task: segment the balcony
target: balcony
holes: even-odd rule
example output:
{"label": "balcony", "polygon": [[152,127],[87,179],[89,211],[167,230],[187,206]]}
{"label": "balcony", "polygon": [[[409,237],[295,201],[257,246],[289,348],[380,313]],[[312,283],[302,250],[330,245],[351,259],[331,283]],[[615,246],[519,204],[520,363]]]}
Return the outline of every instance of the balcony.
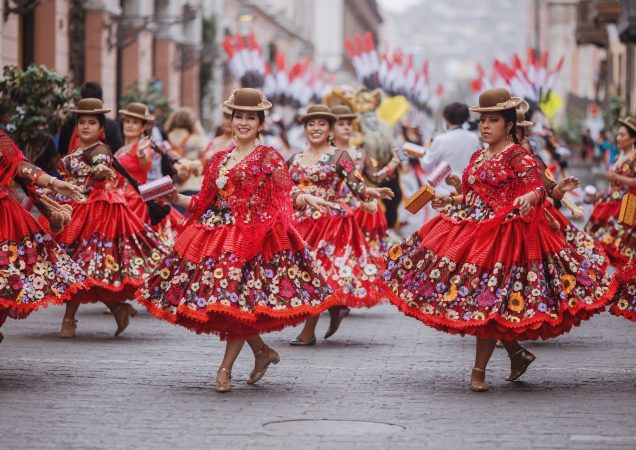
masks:
{"label": "balcony", "polygon": [[590,19],[596,24],[600,26],[612,23],[616,23],[620,14],[621,9],[620,0],[596,0],[591,2],[589,11],[590,13]]}
{"label": "balcony", "polygon": [[[609,44],[609,40],[605,24],[596,24],[592,15],[592,11],[596,2],[589,0],[581,0],[577,6],[577,22],[575,34],[577,45],[584,45],[591,44],[605,49]],[[603,4],[608,2],[599,2]]]}
{"label": "balcony", "polygon": [[636,0],[621,0],[620,4],[621,10],[617,23],[617,27],[621,41],[625,43],[636,43]]}

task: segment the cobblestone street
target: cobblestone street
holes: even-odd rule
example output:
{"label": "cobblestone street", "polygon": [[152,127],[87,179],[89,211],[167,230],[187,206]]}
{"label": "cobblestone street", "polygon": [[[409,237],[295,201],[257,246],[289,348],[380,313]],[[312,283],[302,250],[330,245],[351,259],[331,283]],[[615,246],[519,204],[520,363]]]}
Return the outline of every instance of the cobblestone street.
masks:
{"label": "cobblestone street", "polygon": [[[503,349],[497,349],[487,373],[494,390],[483,395],[469,392],[468,379],[473,357],[474,339],[440,334],[401,314],[390,305],[351,314],[333,338],[312,348],[290,348],[286,341],[297,333],[293,328],[267,337],[268,342],[280,351],[282,359],[257,386],[245,385],[253,360],[247,348],[235,366],[233,392],[224,395],[213,392],[214,375],[224,347],[215,337],[197,336],[140,312],[123,336],[113,339],[114,321],[98,306],[85,306],[80,310],[77,339],[68,342],[56,337],[63,310],[57,307],[35,313],[28,320],[7,322],[0,351],[0,432],[3,449],[26,448],[303,448],[539,448],[614,449],[635,447],[636,377],[633,323],[604,314],[557,340],[528,344],[538,358],[520,383],[505,383],[509,363]],[[325,333],[326,317],[319,323],[319,332]]]}

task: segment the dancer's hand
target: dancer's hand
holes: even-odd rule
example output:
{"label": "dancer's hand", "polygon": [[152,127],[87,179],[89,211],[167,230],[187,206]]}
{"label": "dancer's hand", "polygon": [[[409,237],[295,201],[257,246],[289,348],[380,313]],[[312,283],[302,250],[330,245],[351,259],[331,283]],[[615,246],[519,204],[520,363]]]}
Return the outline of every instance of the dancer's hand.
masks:
{"label": "dancer's hand", "polygon": [[553,194],[561,194],[561,198],[567,192],[571,191],[579,186],[579,181],[577,177],[568,176],[559,181],[555,188],[553,190]]}
{"label": "dancer's hand", "polygon": [[51,179],[50,185],[55,192],[59,194],[63,195],[76,201],[81,201],[86,200],[80,187],[59,179]]}
{"label": "dancer's hand", "polygon": [[443,208],[447,205],[449,205],[453,203],[453,199],[451,196],[445,195],[437,195],[436,193],[436,195],[431,202],[431,206],[435,209],[438,209]]}
{"label": "dancer's hand", "polygon": [[310,207],[320,212],[325,212],[329,209],[337,209],[338,205],[334,203],[325,200],[319,197],[313,195],[307,194],[300,194],[296,199],[297,206],[301,206]]}
{"label": "dancer's hand", "polygon": [[99,181],[110,180],[115,180],[116,176],[113,170],[109,167],[103,164],[99,164],[95,167],[94,174],[94,178]]}
{"label": "dancer's hand", "polygon": [[395,196],[393,192],[390,188],[366,188],[364,193],[368,198],[376,200],[387,199],[391,199]]}
{"label": "dancer's hand", "polygon": [[378,206],[376,201],[372,201],[370,202],[362,202],[360,206],[362,211],[369,213],[376,213],[378,209]]}
{"label": "dancer's hand", "polygon": [[452,186],[459,192],[461,188],[462,182],[461,178],[458,175],[451,173],[445,179],[446,184]]}
{"label": "dancer's hand", "polygon": [[534,193],[530,191],[530,193],[520,196],[515,199],[513,203],[514,206],[517,206],[522,216],[526,215],[532,210],[533,204]]}
{"label": "dancer's hand", "polygon": [[609,171],[605,173],[605,177],[608,181],[613,182],[618,182],[620,179],[618,174],[614,172]]}

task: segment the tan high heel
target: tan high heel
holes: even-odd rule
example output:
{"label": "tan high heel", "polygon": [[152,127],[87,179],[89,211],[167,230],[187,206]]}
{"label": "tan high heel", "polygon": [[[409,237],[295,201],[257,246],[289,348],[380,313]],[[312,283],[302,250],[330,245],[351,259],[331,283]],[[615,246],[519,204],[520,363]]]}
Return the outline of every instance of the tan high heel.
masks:
{"label": "tan high heel", "polygon": [[512,362],[514,358],[518,357],[521,361],[521,366],[515,371],[511,371],[510,375],[506,379],[506,381],[514,381],[520,378],[526,371],[531,363],[536,359],[535,355],[523,347],[513,354],[509,356]]}
{"label": "tan high heel", "polygon": [[77,321],[74,319],[64,318],[62,324],[60,335],[61,338],[75,338],[76,336],[75,332],[76,326]]}
{"label": "tan high heel", "polygon": [[[490,390],[490,385],[488,384],[484,381],[480,381],[472,380],[471,378],[471,390],[474,392],[485,392]],[[478,372],[486,374],[484,369],[482,369],[474,367],[472,370]]]}
{"label": "tan high heel", "polygon": [[116,321],[117,325],[117,329],[114,336],[118,336],[128,327],[130,320],[130,308],[129,310],[130,305],[126,304],[121,304],[113,311],[113,315]]}
{"label": "tan high heel", "polygon": [[[220,367],[217,372],[217,376],[215,384],[215,391],[221,393],[230,392],[232,388],[231,379],[231,371],[225,368]],[[226,373],[228,377],[226,381],[219,380],[219,374],[223,372]]]}
{"label": "tan high heel", "polygon": [[[266,372],[270,364],[278,364],[280,361],[280,356],[276,351],[265,345],[259,352],[255,354],[255,368],[251,373],[248,380],[247,379],[247,384],[254,384],[262,378]],[[258,359],[266,356],[268,360],[265,366],[261,369],[257,371],[256,363]]]}

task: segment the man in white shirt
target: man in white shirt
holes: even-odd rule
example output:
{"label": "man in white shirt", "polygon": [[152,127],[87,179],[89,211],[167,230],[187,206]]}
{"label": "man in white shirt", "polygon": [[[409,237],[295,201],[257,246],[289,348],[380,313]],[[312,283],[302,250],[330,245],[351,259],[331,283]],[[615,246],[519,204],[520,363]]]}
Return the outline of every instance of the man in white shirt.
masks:
{"label": "man in white shirt", "polygon": [[[469,119],[469,110],[466,104],[460,103],[451,103],[444,108],[443,115],[446,123],[447,131],[435,137],[430,147],[426,152],[421,161],[422,166],[427,173],[431,172],[442,162],[448,163],[451,168],[451,173],[461,177],[463,171],[467,166],[473,153],[480,148],[480,141],[476,134],[462,128],[462,125]],[[437,193],[448,195],[455,189],[443,182],[435,187]]]}

